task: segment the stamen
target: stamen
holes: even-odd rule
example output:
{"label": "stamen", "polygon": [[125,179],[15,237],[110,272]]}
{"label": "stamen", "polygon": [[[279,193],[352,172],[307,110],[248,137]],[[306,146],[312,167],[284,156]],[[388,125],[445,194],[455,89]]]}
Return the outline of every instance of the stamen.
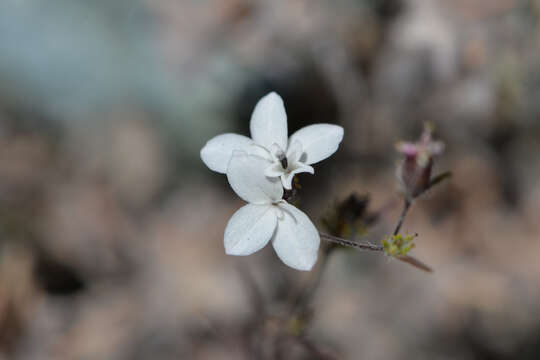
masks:
{"label": "stamen", "polygon": [[284,170],[288,168],[288,161],[286,156],[284,155],[286,154],[280,154],[280,156],[278,158]]}
{"label": "stamen", "polygon": [[284,170],[288,168],[288,161],[287,157],[285,153],[281,148],[280,146],[275,143],[273,144],[272,145],[272,151],[274,154],[275,158],[279,161],[282,166]]}

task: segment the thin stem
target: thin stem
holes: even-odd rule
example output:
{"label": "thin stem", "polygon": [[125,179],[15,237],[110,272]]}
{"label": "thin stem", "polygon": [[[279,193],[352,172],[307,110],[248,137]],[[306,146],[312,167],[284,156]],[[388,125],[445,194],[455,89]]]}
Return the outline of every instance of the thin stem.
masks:
{"label": "thin stem", "polygon": [[345,246],[352,247],[362,250],[372,251],[376,251],[380,252],[385,250],[382,246],[372,244],[368,242],[357,242],[348,240],[338,237],[323,233],[320,233],[321,238],[327,241],[341,245]]}
{"label": "thin stem", "polygon": [[402,226],[409,209],[412,203],[409,199],[405,199],[404,204],[404,206],[397,225],[393,233],[394,236],[398,234]]}

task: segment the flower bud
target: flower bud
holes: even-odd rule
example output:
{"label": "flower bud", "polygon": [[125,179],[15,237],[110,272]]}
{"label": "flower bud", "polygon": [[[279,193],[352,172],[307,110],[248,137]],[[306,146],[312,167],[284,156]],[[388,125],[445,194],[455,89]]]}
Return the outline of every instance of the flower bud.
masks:
{"label": "flower bud", "polygon": [[433,157],[440,154],[444,151],[444,143],[432,140],[432,128],[428,125],[426,125],[419,141],[415,143],[405,142],[400,142],[396,144],[396,149],[405,156],[398,169],[397,175],[403,190],[409,200],[412,200],[426,191],[431,186],[431,173],[433,165]]}

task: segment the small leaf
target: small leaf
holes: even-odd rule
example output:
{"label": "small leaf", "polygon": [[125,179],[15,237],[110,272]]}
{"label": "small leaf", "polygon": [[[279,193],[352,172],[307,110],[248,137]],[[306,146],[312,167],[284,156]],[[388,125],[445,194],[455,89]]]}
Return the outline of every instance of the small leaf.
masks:
{"label": "small leaf", "polygon": [[429,189],[430,188],[442,182],[443,181],[452,177],[452,173],[449,171],[447,171],[436,176],[432,179],[429,185]]}
{"label": "small leaf", "polygon": [[433,271],[430,267],[413,257],[408,255],[403,255],[405,256],[401,256],[395,257],[399,260],[405,262],[422,270],[427,272],[432,273]]}

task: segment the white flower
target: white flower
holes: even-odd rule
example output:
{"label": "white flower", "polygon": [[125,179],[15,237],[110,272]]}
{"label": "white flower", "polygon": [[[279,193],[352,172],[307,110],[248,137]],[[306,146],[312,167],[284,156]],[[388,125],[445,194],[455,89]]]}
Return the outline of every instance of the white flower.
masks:
{"label": "white flower", "polygon": [[316,124],[305,127],[297,131],[288,140],[287,117],[281,97],[273,91],[261,99],[256,105],[251,118],[250,125],[251,139],[245,136],[230,133],[219,135],[208,141],[201,151],[201,157],[203,161],[211,170],[226,174],[233,151],[240,150],[260,156],[267,160],[267,164],[263,170],[267,177],[280,177],[283,185],[287,189],[291,189],[294,175],[304,172],[315,173],[311,165],[327,158],[336,151],[343,137],[343,128],[339,126],[330,124]]}
{"label": "white flower", "polygon": [[298,270],[311,270],[317,259],[317,254],[320,242],[319,233],[306,214],[282,199],[283,193],[283,188],[278,178],[270,179],[264,175],[264,171],[268,164],[267,160],[255,155],[249,155],[242,151],[234,151],[227,172],[228,180],[235,193],[248,203],[237,211],[228,222],[224,237],[225,252],[230,255],[249,255],[261,249],[270,241],[279,258],[287,265]]}

